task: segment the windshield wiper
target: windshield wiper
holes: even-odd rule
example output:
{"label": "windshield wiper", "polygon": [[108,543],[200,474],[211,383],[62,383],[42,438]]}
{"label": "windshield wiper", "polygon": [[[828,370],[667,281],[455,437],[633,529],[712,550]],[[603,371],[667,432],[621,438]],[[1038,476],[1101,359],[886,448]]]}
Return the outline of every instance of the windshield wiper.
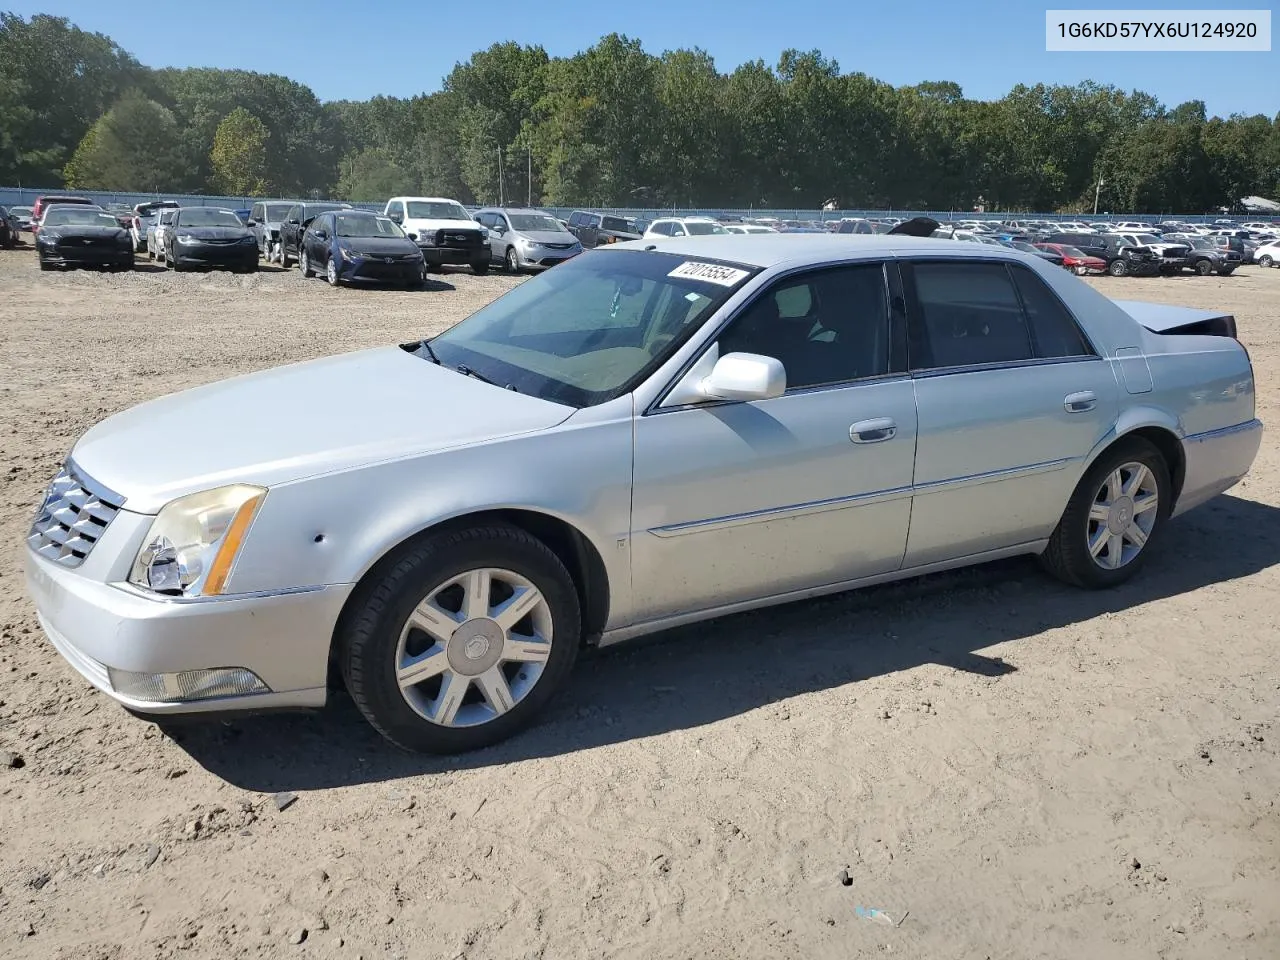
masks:
{"label": "windshield wiper", "polygon": [[467,376],[473,377],[486,383],[492,385],[499,385],[494,381],[464,364],[458,364],[455,369],[459,372]]}
{"label": "windshield wiper", "polygon": [[424,339],[417,344],[417,348],[424,350],[431,362],[441,366],[441,362],[435,353],[428,340]]}

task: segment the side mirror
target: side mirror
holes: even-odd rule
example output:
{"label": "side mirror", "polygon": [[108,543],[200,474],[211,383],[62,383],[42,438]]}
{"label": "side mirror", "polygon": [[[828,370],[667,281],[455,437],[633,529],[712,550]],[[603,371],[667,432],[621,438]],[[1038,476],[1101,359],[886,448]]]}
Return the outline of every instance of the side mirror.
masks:
{"label": "side mirror", "polygon": [[498,225],[490,229],[490,232],[494,235],[499,237],[503,236],[506,232],[506,227]]}
{"label": "side mirror", "polygon": [[246,220],[246,224],[249,228],[257,225],[257,221],[251,217]]}
{"label": "side mirror", "polygon": [[782,363],[775,358],[751,353],[733,353],[720,356],[718,344],[710,347],[692,366],[663,402],[664,407],[680,406],[715,400],[751,401],[769,399],[783,395],[786,389],[786,374]]}

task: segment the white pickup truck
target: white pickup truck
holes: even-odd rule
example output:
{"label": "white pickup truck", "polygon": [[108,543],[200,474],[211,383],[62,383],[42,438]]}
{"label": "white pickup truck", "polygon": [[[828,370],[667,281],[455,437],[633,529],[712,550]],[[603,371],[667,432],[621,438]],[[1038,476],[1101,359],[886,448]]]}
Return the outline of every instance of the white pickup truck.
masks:
{"label": "white pickup truck", "polygon": [[488,231],[471,217],[460,203],[452,199],[425,197],[393,197],[386,203],[384,214],[402,227],[408,236],[421,250],[428,270],[437,270],[444,264],[468,264],[475,274],[487,274],[491,263]]}

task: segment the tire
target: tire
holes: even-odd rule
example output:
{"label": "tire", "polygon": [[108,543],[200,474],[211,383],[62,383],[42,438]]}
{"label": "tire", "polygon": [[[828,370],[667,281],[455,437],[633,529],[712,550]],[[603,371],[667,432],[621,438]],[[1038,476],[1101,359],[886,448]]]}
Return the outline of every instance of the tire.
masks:
{"label": "tire", "polygon": [[292,265],[292,260],[287,253],[282,239],[279,244],[279,262],[282,268],[287,269]]}
{"label": "tire", "polygon": [[1213,265],[1209,260],[1205,259],[1195,261],[1194,270],[1199,276],[1207,276],[1213,272]]}
{"label": "tire", "polygon": [[510,273],[518,273],[520,269],[518,255],[514,247],[508,247],[504,257],[506,268]]}
{"label": "tire", "polygon": [[1232,275],[1236,267],[1224,267],[1217,271],[1218,275],[1224,277]]}
{"label": "tire", "polygon": [[471,264],[472,271],[475,275],[480,276],[487,275],[490,269],[490,264],[488,260],[480,262],[475,262]]}
{"label": "tire", "polygon": [[325,277],[329,285],[333,287],[338,287],[341,281],[336,262],[331,255],[326,264]]}
{"label": "tire", "polygon": [[[433,753],[460,753],[497,743],[526,728],[567,679],[581,643],[581,625],[577,592],[565,567],[545,544],[523,531],[505,524],[431,534],[404,549],[359,589],[338,630],[338,657],[346,687],[361,714],[387,739],[406,750]],[[462,610],[468,593],[451,582],[468,580],[479,570],[490,570],[493,583],[521,581],[525,590],[533,589],[538,606],[515,623],[550,638],[545,645],[533,637],[515,643],[524,662],[504,662],[502,653],[511,649],[510,633],[486,616],[463,620],[448,609]],[[403,690],[396,676],[401,659],[433,660],[437,668]],[[434,596],[438,636],[410,627],[410,617]],[[491,592],[480,609],[499,617],[504,598],[490,608]],[[457,693],[446,698],[446,685]]]}
{"label": "tire", "polygon": [[1122,259],[1115,259],[1108,265],[1107,272],[1114,277],[1122,277],[1128,274],[1128,270],[1127,263]]}
{"label": "tire", "polygon": [[1272,266],[1274,262],[1273,258],[1269,255],[1263,255],[1258,261],[1259,265],[1265,268],[1268,268]]}
{"label": "tire", "polygon": [[53,265],[49,263],[42,259],[39,259],[39,269],[42,271],[50,271],[54,269]]}
{"label": "tire", "polygon": [[[309,279],[315,276],[314,272],[311,268],[309,258],[305,251],[300,251],[299,258],[299,269],[303,277]],[[282,247],[281,255],[283,263],[284,256]]]}
{"label": "tire", "polygon": [[[1152,542],[1158,539],[1172,506],[1172,486],[1168,466],[1159,451],[1149,442],[1139,437],[1119,440],[1092,464],[1075,489],[1045,551],[1040,556],[1041,564],[1057,578],[1076,586],[1093,589],[1113,587],[1126,581],[1138,572],[1150,553]],[[1144,475],[1128,467],[1145,467],[1146,475],[1135,494],[1117,497],[1106,522],[1093,514],[1095,506],[1102,508],[1101,499],[1110,495],[1110,477],[1118,473],[1125,486]],[[1147,510],[1134,511],[1135,501],[1142,503],[1152,491],[1156,502]],[[1129,540],[1130,530],[1136,527],[1142,535],[1141,544]],[[1107,532],[1127,522],[1128,526],[1120,536]],[[1153,514],[1149,522],[1141,520],[1148,512]],[[1111,566],[1112,557],[1117,558],[1117,566]],[[1096,559],[1092,545],[1097,545]]]}

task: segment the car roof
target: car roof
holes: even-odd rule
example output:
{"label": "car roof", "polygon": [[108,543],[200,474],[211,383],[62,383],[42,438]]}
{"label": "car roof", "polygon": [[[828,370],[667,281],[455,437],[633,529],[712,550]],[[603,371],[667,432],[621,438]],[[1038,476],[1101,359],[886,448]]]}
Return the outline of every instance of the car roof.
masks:
{"label": "car roof", "polygon": [[820,233],[802,234],[730,234],[672,238],[659,237],[608,245],[608,250],[648,250],[685,256],[693,259],[704,258],[727,261],[762,268],[807,261],[820,263],[850,258],[881,256],[908,256],[921,253],[957,257],[977,257],[1006,256],[1012,259],[1035,259],[1030,255],[1002,246],[884,234],[865,235]]}
{"label": "car roof", "polygon": [[546,216],[554,216],[547,211],[535,208],[523,207],[506,207],[490,206],[479,209],[477,212],[500,212],[508,214],[528,214]]}
{"label": "car roof", "polygon": [[453,203],[461,205],[456,199],[444,197],[414,196],[399,196],[389,198],[388,203],[401,201],[406,202],[438,202]]}

